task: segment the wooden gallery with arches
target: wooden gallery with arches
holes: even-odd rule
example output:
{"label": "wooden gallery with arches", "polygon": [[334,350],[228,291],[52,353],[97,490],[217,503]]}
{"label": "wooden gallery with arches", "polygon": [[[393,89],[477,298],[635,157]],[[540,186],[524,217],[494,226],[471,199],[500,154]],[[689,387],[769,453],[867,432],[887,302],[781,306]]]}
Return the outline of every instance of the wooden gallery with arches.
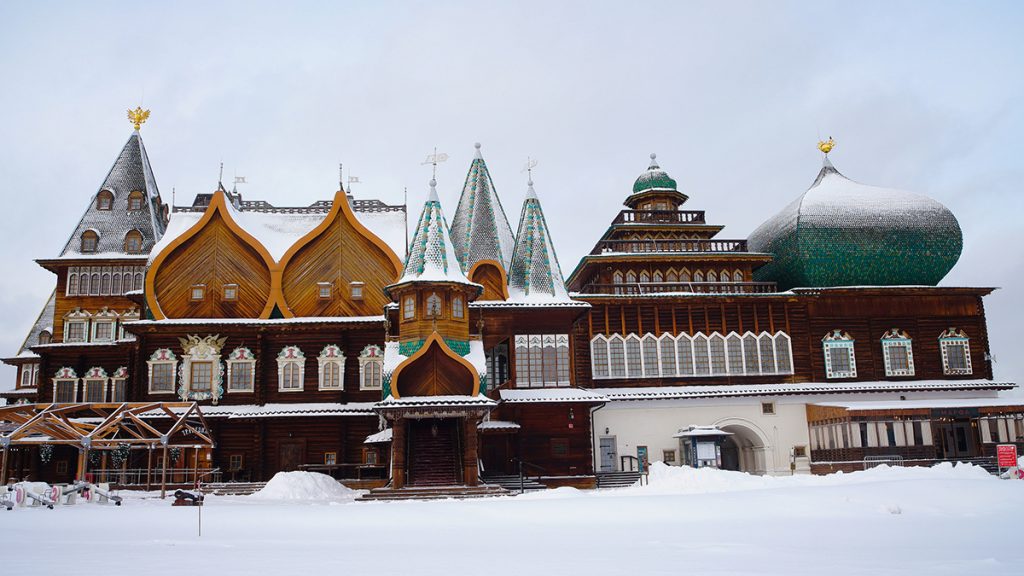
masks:
{"label": "wooden gallery with arches", "polygon": [[[185,207],[163,204],[137,125],[58,257],[37,261],[57,277],[54,290],[18,352],[3,361],[18,368],[16,387],[0,394],[10,404],[35,404],[37,413],[61,413],[61,406],[150,406],[166,415],[196,403],[204,421],[189,429],[213,444],[190,461],[158,462],[156,466],[202,468],[223,481],[265,481],[281,470],[316,470],[370,491],[368,499],[410,494],[488,495],[531,478],[531,485],[595,487],[632,482],[642,462],[712,465],[764,475],[855,469],[870,461],[918,463],[991,459],[996,442],[1024,442],[1024,408],[997,396],[1016,384],[993,380],[983,301],[991,288],[937,286],[959,257],[963,241],[958,222],[944,206],[924,196],[858,184],[839,174],[827,156],[811,188],[743,240],[718,238],[723,226],[706,222],[704,211],[683,209],[688,198],[653,158],[598,243],[565,280],[531,175],[513,230],[477,144],[450,226],[432,178],[421,211],[356,197],[342,187],[328,200],[281,208],[218,185]],[[13,433],[0,408],[3,477],[68,483],[82,467],[70,446],[46,448],[46,434]],[[150,466],[152,454],[133,450],[121,463],[122,471]],[[711,453],[696,448],[701,435],[714,438]]]}

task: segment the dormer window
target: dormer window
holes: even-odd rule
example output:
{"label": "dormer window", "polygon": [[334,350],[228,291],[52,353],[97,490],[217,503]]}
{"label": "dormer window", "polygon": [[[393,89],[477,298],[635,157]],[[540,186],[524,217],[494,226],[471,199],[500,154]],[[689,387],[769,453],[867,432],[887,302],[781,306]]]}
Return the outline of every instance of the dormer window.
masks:
{"label": "dormer window", "polygon": [[363,300],[364,283],[360,282],[350,282],[350,296],[352,300]]}
{"label": "dormer window", "polygon": [[124,248],[126,253],[135,254],[142,252],[143,238],[141,233],[137,230],[130,230],[125,237]]}
{"label": "dormer window", "polygon": [[141,210],[143,202],[143,195],[141,191],[135,190],[130,193],[128,199],[128,210],[130,211]]}
{"label": "dormer window", "polygon": [[113,202],[113,196],[111,192],[106,190],[102,190],[97,196],[96,205],[97,210],[101,210],[106,211],[111,210]]}
{"label": "dormer window", "polygon": [[332,283],[328,282],[318,282],[318,295],[319,299],[324,300],[328,300],[332,298],[333,287]]}
{"label": "dormer window", "polygon": [[197,284],[190,287],[190,298],[193,302],[197,301],[201,301],[205,299],[205,285],[201,284]]}
{"label": "dormer window", "polygon": [[98,244],[99,236],[94,230],[87,230],[81,234],[81,253],[92,253],[96,252]]}

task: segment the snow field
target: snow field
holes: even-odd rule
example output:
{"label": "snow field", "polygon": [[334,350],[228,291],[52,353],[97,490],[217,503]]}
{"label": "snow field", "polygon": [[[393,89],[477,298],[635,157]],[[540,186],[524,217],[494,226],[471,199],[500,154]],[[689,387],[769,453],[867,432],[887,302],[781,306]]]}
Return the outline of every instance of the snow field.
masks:
{"label": "snow field", "polygon": [[267,485],[272,497],[209,497],[202,511],[203,537],[196,537],[198,508],[175,507],[148,494],[128,494],[124,506],[79,505],[52,510],[24,509],[0,513],[0,530],[8,553],[4,567],[17,574],[105,573],[142,574],[296,574],[303,573],[448,575],[461,572],[504,574],[930,574],[1021,573],[1024,558],[1017,527],[1024,511],[1024,482],[998,480],[974,467],[889,468],[820,477],[759,478],[730,472],[653,466],[650,486],[588,492],[565,488],[513,497],[459,501],[353,503],[355,492],[338,493],[315,477],[291,476]]}

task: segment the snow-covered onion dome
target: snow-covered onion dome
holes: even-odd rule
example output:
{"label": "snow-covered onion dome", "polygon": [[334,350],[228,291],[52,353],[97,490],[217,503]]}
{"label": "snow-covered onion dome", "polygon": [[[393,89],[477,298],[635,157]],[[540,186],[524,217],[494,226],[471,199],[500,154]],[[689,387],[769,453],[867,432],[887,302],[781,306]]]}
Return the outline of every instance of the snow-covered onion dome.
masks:
{"label": "snow-covered onion dome", "polygon": [[655,154],[651,154],[651,162],[648,169],[639,176],[634,183],[633,188],[633,193],[636,194],[649,191],[677,191],[677,182],[666,173],[657,163]]}
{"label": "snow-covered onion dome", "polygon": [[826,155],[823,167],[811,187],[797,199],[754,231],[748,241],[750,251],[772,253],[775,259],[755,272],[756,281],[776,281],[780,290],[798,287],[909,285],[936,285],[958,261],[963,245],[962,232],[954,215],[941,203],[922,195],[905,191],[869,186],[849,180],[836,169]]}

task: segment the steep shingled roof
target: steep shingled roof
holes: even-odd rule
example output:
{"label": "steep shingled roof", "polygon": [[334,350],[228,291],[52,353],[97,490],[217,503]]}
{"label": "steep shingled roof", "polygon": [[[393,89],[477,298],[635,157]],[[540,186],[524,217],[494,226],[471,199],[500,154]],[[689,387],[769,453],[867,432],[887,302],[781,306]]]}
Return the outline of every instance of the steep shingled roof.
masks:
{"label": "steep shingled roof", "polygon": [[519,300],[570,301],[556,254],[546,223],[542,209],[531,179],[528,184],[527,196],[524,201],[518,228],[515,248],[509,271],[509,284],[510,300],[514,301]]}
{"label": "steep shingled roof", "polygon": [[432,179],[430,183],[430,193],[426,201],[410,246],[402,277],[397,284],[413,281],[445,281],[472,284],[461,270],[436,190],[436,181]]}
{"label": "steep shingled roof", "polygon": [[468,272],[476,262],[483,260],[496,260],[507,270],[511,261],[515,241],[508,220],[495,190],[489,171],[480,151],[480,144],[476,143],[476,155],[469,169],[451,227],[451,237],[463,272]]}
{"label": "steep shingled roof", "polygon": [[[132,230],[138,230],[143,238],[140,254],[147,254],[164,233],[165,225],[162,213],[160,196],[140,134],[136,130],[128,139],[100,187],[90,199],[88,207],[67,242],[60,255],[63,259],[81,256],[81,235],[89,229],[98,233],[99,239],[95,253],[87,253],[91,257],[106,255],[113,257],[125,254],[124,248],[125,235]],[[113,202],[109,210],[99,210],[95,198],[105,189],[113,194]],[[141,210],[128,210],[129,196],[132,191],[144,192]]]}
{"label": "steep shingled roof", "polygon": [[43,331],[49,331],[52,337],[56,294],[56,290],[54,290],[49,297],[47,301],[19,349],[16,357],[38,357],[38,355],[31,351],[29,348],[40,343],[38,338]]}

